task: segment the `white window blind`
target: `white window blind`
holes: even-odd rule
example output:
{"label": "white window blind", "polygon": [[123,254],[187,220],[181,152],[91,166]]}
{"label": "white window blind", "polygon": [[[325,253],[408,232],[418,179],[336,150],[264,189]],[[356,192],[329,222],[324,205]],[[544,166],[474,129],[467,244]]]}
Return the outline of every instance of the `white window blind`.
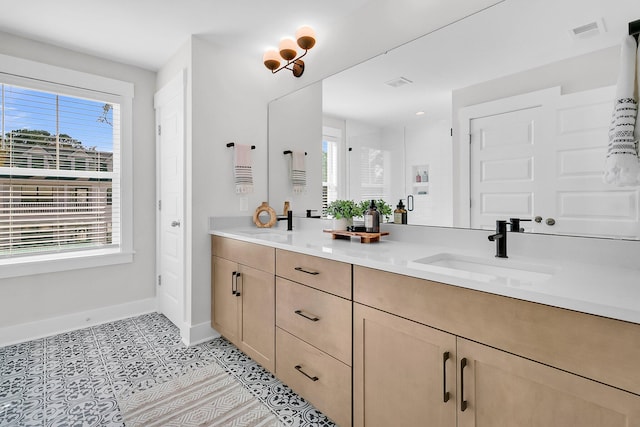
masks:
{"label": "white window blind", "polygon": [[120,245],[120,121],[120,105],[111,101],[101,100],[98,91],[95,98],[70,96],[58,91],[42,91],[40,81],[37,88],[1,83],[2,99],[0,105],[2,134],[0,141],[0,257],[4,258],[37,254],[115,247]]}
{"label": "white window blind", "polygon": [[389,172],[390,152],[387,150],[363,146],[360,151],[360,172],[361,200],[379,199],[388,200],[390,192],[390,179]]}

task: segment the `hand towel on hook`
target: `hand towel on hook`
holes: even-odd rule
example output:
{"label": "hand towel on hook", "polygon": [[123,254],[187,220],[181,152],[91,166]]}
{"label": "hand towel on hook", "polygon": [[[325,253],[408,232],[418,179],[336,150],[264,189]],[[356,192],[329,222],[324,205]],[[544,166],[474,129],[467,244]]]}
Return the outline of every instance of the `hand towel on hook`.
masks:
{"label": "hand towel on hook", "polygon": [[305,152],[295,151],[291,155],[291,181],[294,194],[299,194],[303,193],[306,189],[306,177],[305,156]]}
{"label": "hand towel on hook", "polygon": [[620,68],[617,85],[616,96],[609,133],[609,141],[604,174],[603,178],[606,183],[615,184],[619,186],[635,185],[640,184],[640,160],[638,154],[638,141],[640,137],[640,124],[637,120],[638,110],[638,86],[640,70],[640,58],[639,47],[633,36],[626,36],[622,44]]}
{"label": "hand towel on hook", "polygon": [[253,192],[252,161],[251,156],[251,145],[234,144],[234,176],[235,192],[238,194],[247,194]]}

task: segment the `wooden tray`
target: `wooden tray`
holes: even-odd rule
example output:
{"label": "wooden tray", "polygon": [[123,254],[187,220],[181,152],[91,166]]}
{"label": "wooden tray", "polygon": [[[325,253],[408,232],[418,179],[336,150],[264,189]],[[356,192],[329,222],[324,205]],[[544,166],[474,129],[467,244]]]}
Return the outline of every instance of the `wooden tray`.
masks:
{"label": "wooden tray", "polygon": [[331,230],[322,230],[327,233],[331,233],[333,239],[349,239],[352,237],[360,237],[362,243],[371,243],[378,242],[381,236],[389,235],[389,232],[380,232],[376,233],[358,232],[343,231]]}

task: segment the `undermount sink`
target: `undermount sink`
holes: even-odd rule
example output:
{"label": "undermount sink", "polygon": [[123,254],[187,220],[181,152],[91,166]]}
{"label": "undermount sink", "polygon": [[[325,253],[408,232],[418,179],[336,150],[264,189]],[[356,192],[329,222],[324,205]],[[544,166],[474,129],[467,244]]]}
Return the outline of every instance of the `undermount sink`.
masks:
{"label": "undermount sink", "polygon": [[525,286],[548,281],[555,272],[555,268],[547,265],[529,263],[501,258],[487,259],[448,253],[440,253],[435,255],[414,260],[408,263],[410,267],[447,275],[484,282],[494,282],[512,286]]}

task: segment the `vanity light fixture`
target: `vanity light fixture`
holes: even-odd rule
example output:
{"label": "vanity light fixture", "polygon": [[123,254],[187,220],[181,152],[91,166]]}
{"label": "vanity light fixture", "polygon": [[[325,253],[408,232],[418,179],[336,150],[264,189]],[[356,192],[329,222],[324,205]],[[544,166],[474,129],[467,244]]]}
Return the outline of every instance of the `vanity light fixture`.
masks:
{"label": "vanity light fixture", "polygon": [[[295,42],[292,38],[283,38],[280,42],[278,49],[270,49],[263,55],[263,62],[265,66],[275,74],[283,69],[287,69],[291,71],[295,77],[299,77],[303,74],[305,67],[304,61],[301,60],[307,53],[309,49],[313,48],[316,42],[314,30],[308,26],[303,26],[297,29],[295,36],[296,38]],[[305,51],[301,55],[297,56],[297,46]],[[286,63],[282,66],[280,66],[282,58]]]}

